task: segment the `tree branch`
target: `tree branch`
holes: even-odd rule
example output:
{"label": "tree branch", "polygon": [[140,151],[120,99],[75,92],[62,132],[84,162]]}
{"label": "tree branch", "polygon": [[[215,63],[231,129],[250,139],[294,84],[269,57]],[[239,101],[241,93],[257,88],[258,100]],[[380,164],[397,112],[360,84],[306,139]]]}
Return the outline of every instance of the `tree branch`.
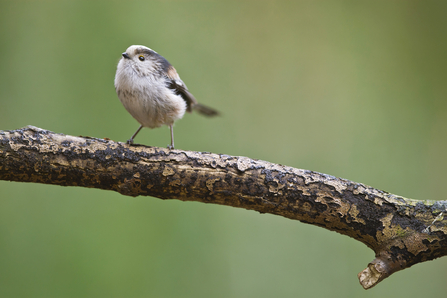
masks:
{"label": "tree branch", "polygon": [[447,201],[417,201],[398,196],[358,183],[315,172],[270,163],[245,157],[237,157],[219,154],[185,151],[125,144],[108,140],[59,134],[31,126],[11,131],[0,131],[0,180],[4,180],[96,188],[116,191],[124,195],[133,196],[143,195],[166,199],[175,199],[225,205],[277,215],[322,227],[351,237],[365,244],[375,252],[376,258],[358,275],[361,285],[367,290],[393,273],[419,263],[447,255],[447,226],[443,216],[447,206]]}

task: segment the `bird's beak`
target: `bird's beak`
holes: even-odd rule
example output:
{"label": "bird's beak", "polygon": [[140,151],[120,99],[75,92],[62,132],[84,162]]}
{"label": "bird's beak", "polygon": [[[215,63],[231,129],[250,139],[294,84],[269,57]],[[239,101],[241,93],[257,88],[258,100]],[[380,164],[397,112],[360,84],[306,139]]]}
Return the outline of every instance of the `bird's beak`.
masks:
{"label": "bird's beak", "polygon": [[125,52],[121,54],[123,55],[122,56],[127,59],[130,59],[130,56]]}

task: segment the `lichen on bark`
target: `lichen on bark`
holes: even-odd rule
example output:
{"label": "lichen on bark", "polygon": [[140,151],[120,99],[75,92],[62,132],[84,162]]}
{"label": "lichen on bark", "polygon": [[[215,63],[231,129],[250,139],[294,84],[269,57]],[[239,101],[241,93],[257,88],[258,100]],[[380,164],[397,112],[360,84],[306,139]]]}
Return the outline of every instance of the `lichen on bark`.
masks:
{"label": "lichen on bark", "polygon": [[365,289],[370,288],[393,273],[421,262],[447,255],[447,229],[443,214],[447,207],[447,201],[416,201],[382,191],[366,185],[316,172],[279,165],[259,160],[229,155],[166,149],[139,145],[129,145],[109,140],[65,135],[30,126],[25,128],[11,131],[0,131],[0,179],[4,180],[97,188],[115,191],[128,196],[151,196],[163,199],[173,199],[225,205],[277,215],[322,227],[351,237],[365,244],[375,252],[376,258],[358,275],[360,282]]}

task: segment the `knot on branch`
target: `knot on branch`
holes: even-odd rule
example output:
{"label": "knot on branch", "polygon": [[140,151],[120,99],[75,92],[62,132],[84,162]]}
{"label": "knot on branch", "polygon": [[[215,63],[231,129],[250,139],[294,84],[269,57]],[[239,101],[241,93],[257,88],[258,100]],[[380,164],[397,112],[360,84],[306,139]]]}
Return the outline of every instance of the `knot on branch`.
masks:
{"label": "knot on branch", "polygon": [[372,287],[393,273],[418,263],[447,255],[447,226],[441,212],[446,210],[447,202],[429,202],[417,201],[390,194],[363,184],[311,171],[289,167],[244,157],[133,145],[97,138],[69,136],[29,126],[22,129],[0,132],[0,179],[4,180],[96,188],[115,191],[128,196],[144,195],[165,199],[174,199],[225,205],[277,215],[315,225],[349,236],[365,244],[375,252],[377,257],[357,276],[365,290]]}

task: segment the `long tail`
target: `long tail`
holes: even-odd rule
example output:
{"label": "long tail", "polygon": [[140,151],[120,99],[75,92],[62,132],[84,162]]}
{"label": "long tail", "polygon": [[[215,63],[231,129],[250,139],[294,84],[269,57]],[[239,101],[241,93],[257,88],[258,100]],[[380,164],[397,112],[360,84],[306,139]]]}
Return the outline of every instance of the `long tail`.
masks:
{"label": "long tail", "polygon": [[216,116],[218,116],[220,113],[216,110],[214,109],[198,103],[194,105],[193,108],[195,110],[201,114],[205,116],[211,117]]}

